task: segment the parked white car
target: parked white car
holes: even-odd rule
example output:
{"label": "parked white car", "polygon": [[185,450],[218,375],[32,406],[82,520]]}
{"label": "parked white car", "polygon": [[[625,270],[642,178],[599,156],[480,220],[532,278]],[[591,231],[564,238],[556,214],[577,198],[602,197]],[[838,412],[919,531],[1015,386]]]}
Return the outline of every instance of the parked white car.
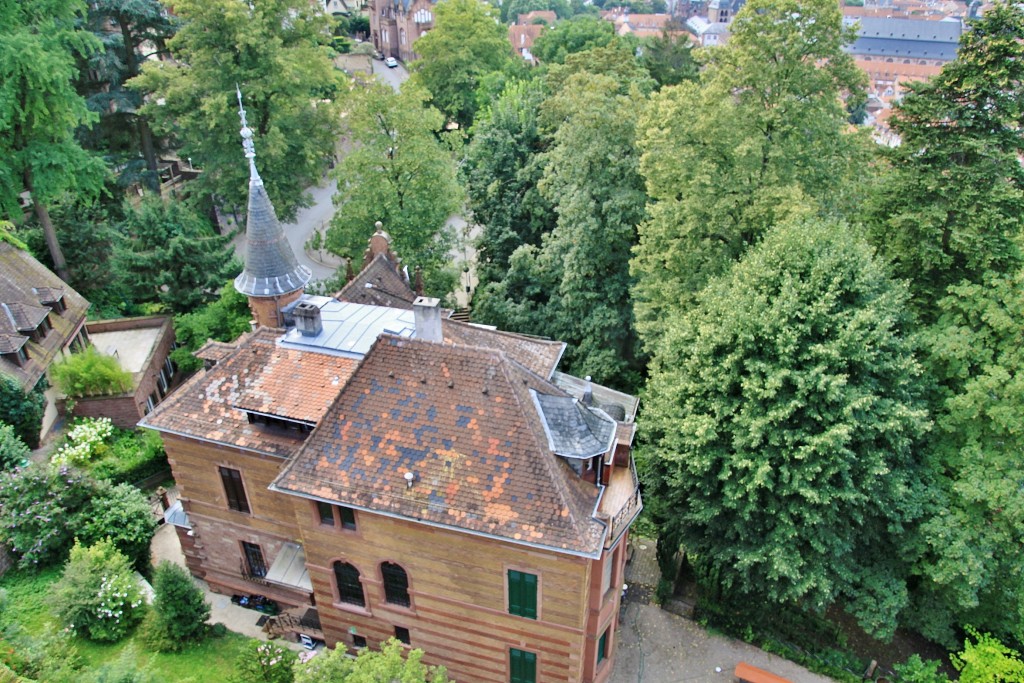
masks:
{"label": "parked white car", "polygon": [[398,61],[393,57],[387,57],[384,61],[385,65],[389,68],[394,68],[398,66]]}

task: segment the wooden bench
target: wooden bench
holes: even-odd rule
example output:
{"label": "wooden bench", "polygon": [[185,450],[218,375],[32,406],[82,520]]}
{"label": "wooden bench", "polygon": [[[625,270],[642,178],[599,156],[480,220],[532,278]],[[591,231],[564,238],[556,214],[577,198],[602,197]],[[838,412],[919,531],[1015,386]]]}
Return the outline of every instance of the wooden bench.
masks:
{"label": "wooden bench", "polygon": [[741,661],[736,667],[734,671],[734,677],[741,683],[792,683],[790,680],[745,663]]}

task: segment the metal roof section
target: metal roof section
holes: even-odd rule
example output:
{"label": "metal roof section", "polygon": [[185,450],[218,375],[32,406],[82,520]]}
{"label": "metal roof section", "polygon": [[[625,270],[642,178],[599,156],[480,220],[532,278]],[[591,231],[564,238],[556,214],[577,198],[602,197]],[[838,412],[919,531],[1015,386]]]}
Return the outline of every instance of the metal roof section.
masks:
{"label": "metal roof section", "polygon": [[299,264],[287,240],[254,162],[255,154],[252,131],[247,125],[240,91],[238,90],[239,110],[242,126],[240,133],[243,140],[243,148],[250,167],[249,198],[246,229],[246,254],[244,271],[234,280],[235,288],[245,296],[270,297],[280,296],[304,288],[312,276],[312,272],[307,266]]}
{"label": "metal roof section", "polygon": [[362,359],[383,332],[408,339],[415,337],[415,321],[414,312],[410,310],[344,302],[329,297],[315,296],[306,296],[301,301],[316,305],[320,310],[322,329],[316,336],[303,335],[297,328],[290,329],[278,342],[281,347],[303,351],[311,351]]}
{"label": "metal roof section", "polygon": [[560,456],[580,459],[593,457],[607,453],[613,446],[616,434],[616,422],[601,410],[587,408],[574,398],[543,394],[531,389],[530,391],[541,418],[551,451]]}

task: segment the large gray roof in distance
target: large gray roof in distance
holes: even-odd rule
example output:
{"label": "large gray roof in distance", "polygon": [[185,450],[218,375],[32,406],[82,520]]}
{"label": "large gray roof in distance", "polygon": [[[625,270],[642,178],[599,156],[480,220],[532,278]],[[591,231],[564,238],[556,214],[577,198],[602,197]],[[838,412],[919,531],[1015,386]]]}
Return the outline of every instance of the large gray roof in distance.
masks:
{"label": "large gray roof in distance", "polygon": [[962,29],[959,21],[938,21],[892,18],[880,18],[864,17],[859,19],[857,38],[852,45],[845,47],[846,51],[857,55],[911,59],[922,59],[950,61],[956,58],[959,39]]}
{"label": "large gray roof in distance", "polygon": [[303,288],[312,276],[311,269],[298,263],[279,221],[263,184],[258,175],[250,179],[246,234],[246,254],[244,271],[235,279],[235,287],[239,292],[248,296],[263,297],[280,296]]}
{"label": "large gray roof in distance", "polygon": [[533,390],[530,391],[538,407],[551,450],[560,456],[575,458],[588,458],[607,453],[612,447],[616,431],[616,423],[601,411],[589,409],[574,398],[540,393]]}

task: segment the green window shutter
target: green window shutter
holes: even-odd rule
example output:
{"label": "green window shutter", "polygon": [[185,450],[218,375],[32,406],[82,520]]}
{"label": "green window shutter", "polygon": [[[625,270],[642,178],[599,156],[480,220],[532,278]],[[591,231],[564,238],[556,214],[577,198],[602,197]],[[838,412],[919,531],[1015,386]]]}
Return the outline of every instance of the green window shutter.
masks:
{"label": "green window shutter", "polygon": [[509,613],[533,619],[537,619],[537,575],[512,570],[508,570],[509,602]]}
{"label": "green window shutter", "polygon": [[520,580],[521,573],[514,570],[508,570],[508,601],[509,605],[508,609],[510,614],[519,615],[521,611],[521,607],[522,601],[521,597]]}
{"label": "green window shutter", "polygon": [[510,650],[510,683],[535,683],[536,679],[536,653],[518,650],[514,648]]}
{"label": "green window shutter", "polygon": [[607,647],[608,629],[602,635],[599,640],[597,652],[597,663],[599,664],[606,658],[607,654]]}
{"label": "green window shutter", "polygon": [[523,574],[522,590],[523,606],[522,616],[533,619],[537,619],[537,576],[532,574]]}

